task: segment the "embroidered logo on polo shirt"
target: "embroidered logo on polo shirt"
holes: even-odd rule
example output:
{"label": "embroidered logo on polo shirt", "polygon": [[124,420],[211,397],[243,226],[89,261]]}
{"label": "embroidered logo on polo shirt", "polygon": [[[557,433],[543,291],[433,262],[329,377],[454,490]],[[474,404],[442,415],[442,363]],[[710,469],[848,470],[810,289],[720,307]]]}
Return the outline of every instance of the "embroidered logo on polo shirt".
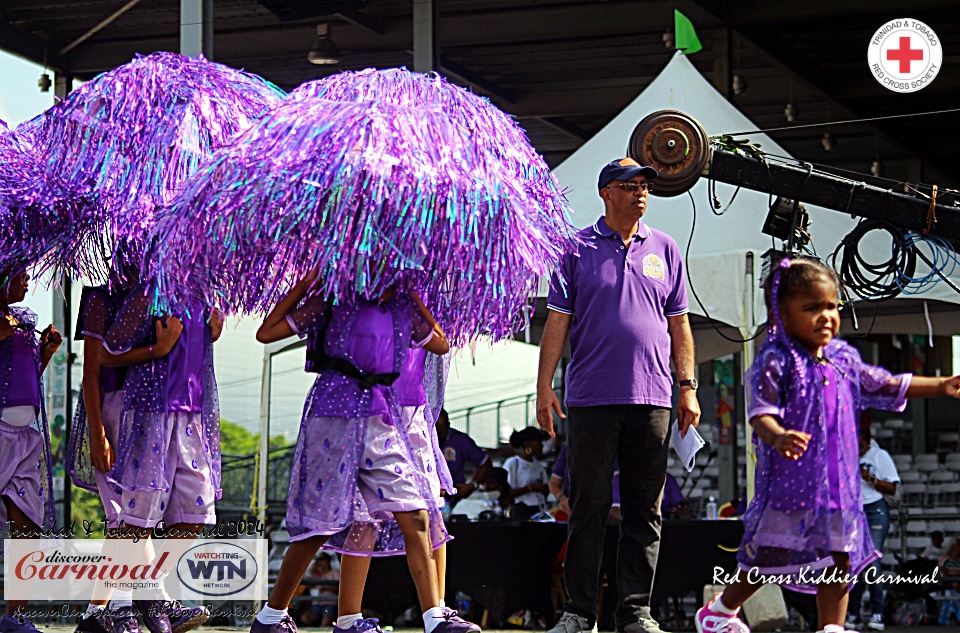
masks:
{"label": "embroidered logo on polo shirt", "polygon": [[642,258],[642,265],[643,275],[663,282],[665,278],[665,266],[663,261],[658,255],[652,254],[648,254]]}
{"label": "embroidered logo on polo shirt", "polygon": [[444,457],[447,462],[456,462],[456,450],[452,447],[448,447],[443,449]]}

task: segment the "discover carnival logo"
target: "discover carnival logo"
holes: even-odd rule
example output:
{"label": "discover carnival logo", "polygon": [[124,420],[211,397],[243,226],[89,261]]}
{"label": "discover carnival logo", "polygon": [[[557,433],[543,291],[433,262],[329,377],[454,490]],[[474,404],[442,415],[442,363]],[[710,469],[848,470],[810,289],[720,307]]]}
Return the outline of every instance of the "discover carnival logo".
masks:
{"label": "discover carnival logo", "polygon": [[872,74],[880,84],[892,91],[903,93],[915,92],[929,85],[936,77],[942,65],[943,51],[941,43],[934,30],[924,23],[913,19],[904,18],[892,20],[879,28],[871,39],[868,48],[868,62]]}
{"label": "discover carnival logo", "polygon": [[[193,541],[182,539],[150,539],[137,542],[129,539],[8,539],[4,540],[4,591],[6,599],[36,601],[90,600],[95,597],[108,597],[113,590],[134,591],[134,596],[155,593],[163,585],[173,599],[200,600],[216,597],[237,600],[262,600],[267,598],[267,541],[263,539],[201,539]],[[156,549],[155,554],[146,546],[152,542]]]}

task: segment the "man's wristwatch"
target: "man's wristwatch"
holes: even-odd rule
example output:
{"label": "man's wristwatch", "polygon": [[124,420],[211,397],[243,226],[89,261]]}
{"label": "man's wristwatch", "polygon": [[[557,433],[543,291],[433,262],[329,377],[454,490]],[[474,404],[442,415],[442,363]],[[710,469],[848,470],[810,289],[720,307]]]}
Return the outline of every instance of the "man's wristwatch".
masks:
{"label": "man's wristwatch", "polygon": [[685,380],[680,380],[678,383],[679,387],[689,387],[695,390],[698,388],[698,382],[696,378],[692,378]]}

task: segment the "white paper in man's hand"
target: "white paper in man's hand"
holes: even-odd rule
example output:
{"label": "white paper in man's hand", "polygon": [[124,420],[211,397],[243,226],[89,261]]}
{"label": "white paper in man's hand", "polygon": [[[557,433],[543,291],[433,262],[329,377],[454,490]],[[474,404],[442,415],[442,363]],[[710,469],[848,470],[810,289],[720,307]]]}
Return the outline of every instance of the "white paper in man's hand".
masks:
{"label": "white paper in man's hand", "polygon": [[692,471],[695,465],[695,459],[697,453],[706,443],[693,426],[689,427],[685,437],[681,437],[678,421],[674,420],[672,428],[670,444],[679,457],[681,462],[688,472]]}

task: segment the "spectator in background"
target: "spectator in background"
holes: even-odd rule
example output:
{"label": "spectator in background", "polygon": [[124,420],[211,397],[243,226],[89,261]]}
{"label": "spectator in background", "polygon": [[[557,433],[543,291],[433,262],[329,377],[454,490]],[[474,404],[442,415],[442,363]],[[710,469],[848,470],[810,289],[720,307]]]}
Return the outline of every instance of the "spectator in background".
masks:
{"label": "spectator in background", "polygon": [[518,454],[507,459],[502,467],[507,471],[510,490],[508,497],[511,501],[511,519],[515,521],[525,521],[546,508],[547,481],[548,477],[546,467],[536,460],[542,455],[542,444],[545,434],[538,428],[532,426],[512,433],[510,440],[511,446],[518,450]]}
{"label": "spectator in background", "polygon": [[[457,490],[457,494],[447,500],[451,506],[455,505],[458,501],[471,495],[484,480],[492,467],[492,463],[484,451],[466,434],[451,428],[447,412],[442,408],[436,425],[437,436],[454,484]],[[476,468],[472,481],[466,483],[465,468],[465,462],[471,462]]]}
{"label": "spectator in background", "polygon": [[942,581],[944,587],[949,589],[960,590],[960,538],[954,538],[947,553],[940,558],[939,565],[939,570]]}
{"label": "spectator in background", "polygon": [[[303,595],[308,592],[311,597],[330,596],[330,600],[316,600],[309,602],[305,602],[299,610],[298,624],[308,627],[330,627],[337,618],[337,601],[332,597],[338,595],[338,588],[335,584],[323,585],[301,584],[296,590],[295,595]],[[320,551],[307,571],[306,578],[317,580],[326,580],[334,583],[339,582],[339,571],[332,568],[332,557],[328,552]]]}
{"label": "spectator in background", "polygon": [[[895,496],[900,479],[892,457],[872,439],[871,422],[869,415],[863,412],[860,418],[859,452],[862,482],[861,487],[861,499],[875,549],[882,554],[890,523],[889,508],[885,496]],[[880,577],[881,564],[878,558],[870,564],[874,569],[870,583],[863,582],[867,572],[862,573],[850,593],[846,628],[855,628],[860,622],[861,601],[866,584],[869,588],[872,617],[866,624],[867,629],[881,631],[886,627],[883,621],[884,595],[884,585],[876,580]]]}
{"label": "spectator in background", "polygon": [[483,483],[483,489],[488,492],[499,491],[498,504],[504,513],[510,505],[509,492],[510,494],[510,486],[508,480],[508,474],[505,469],[498,467],[489,468],[489,471]]}
{"label": "spectator in background", "polygon": [[942,531],[936,530],[930,533],[931,544],[921,553],[920,557],[933,560],[938,561],[947,553],[947,549],[944,544],[944,536]]}
{"label": "spectator in background", "polygon": [[670,518],[675,508],[686,500],[676,479],[672,474],[667,473],[661,503],[661,516],[664,518]]}

